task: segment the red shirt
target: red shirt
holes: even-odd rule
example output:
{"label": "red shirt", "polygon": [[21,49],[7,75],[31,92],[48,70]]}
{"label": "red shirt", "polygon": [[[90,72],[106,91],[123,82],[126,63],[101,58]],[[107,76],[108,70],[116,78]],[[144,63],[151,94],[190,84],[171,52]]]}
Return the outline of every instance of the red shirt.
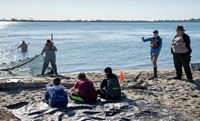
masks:
{"label": "red shirt", "polygon": [[87,79],[83,80],[78,80],[74,86],[74,88],[78,89],[78,91],[80,95],[80,97],[84,99],[84,101],[95,101],[97,98],[97,93],[94,86],[92,81]]}

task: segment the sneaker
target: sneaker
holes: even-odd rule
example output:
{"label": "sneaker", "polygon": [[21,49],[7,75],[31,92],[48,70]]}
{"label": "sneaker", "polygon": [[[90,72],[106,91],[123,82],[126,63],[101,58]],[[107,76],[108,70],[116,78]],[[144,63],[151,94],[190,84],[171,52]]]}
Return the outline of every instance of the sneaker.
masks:
{"label": "sneaker", "polygon": [[175,77],[172,79],[176,79],[181,80],[181,77]]}

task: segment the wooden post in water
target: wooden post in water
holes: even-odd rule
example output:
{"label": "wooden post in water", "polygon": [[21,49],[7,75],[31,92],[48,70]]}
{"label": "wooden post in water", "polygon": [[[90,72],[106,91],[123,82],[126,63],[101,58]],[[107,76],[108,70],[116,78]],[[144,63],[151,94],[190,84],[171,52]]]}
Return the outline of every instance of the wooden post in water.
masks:
{"label": "wooden post in water", "polygon": [[51,40],[53,43],[53,34],[51,34]]}

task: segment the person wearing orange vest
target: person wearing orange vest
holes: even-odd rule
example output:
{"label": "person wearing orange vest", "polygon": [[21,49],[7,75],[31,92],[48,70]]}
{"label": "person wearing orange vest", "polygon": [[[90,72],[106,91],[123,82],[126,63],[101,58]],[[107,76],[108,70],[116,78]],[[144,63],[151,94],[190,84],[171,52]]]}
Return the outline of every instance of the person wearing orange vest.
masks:
{"label": "person wearing orange vest", "polygon": [[48,67],[49,63],[51,63],[51,64],[56,76],[58,75],[57,72],[56,60],[56,56],[55,51],[56,53],[57,49],[53,44],[55,44],[49,40],[48,39],[41,53],[42,56],[44,52],[45,54],[44,61],[41,75],[43,76],[47,67]]}
{"label": "person wearing orange vest", "polygon": [[21,47],[22,52],[27,52],[28,48],[28,45],[24,42],[26,41],[22,41],[22,44],[16,49],[19,49]]}

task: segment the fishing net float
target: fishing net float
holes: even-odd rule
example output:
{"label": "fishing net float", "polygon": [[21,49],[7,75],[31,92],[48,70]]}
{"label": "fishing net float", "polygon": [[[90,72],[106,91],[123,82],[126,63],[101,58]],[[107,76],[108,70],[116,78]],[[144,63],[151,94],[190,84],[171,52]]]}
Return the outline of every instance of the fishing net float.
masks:
{"label": "fishing net float", "polygon": [[[4,51],[0,52],[0,54],[5,54],[6,53],[13,52],[19,49],[20,48],[16,48],[16,49]],[[30,42],[26,45],[28,46],[30,43]]]}
{"label": "fishing net float", "polygon": [[[18,68],[27,64],[31,62],[40,56],[41,55],[36,55],[33,57],[22,60],[19,60],[16,64],[12,65],[14,62],[9,62],[12,64],[8,64],[12,66],[6,68],[0,69],[0,71],[8,71]],[[6,65],[6,63],[2,63],[5,65]]]}
{"label": "fishing net float", "polygon": [[17,49],[5,51],[0,52],[2,54],[3,54],[16,51],[18,48]]}

